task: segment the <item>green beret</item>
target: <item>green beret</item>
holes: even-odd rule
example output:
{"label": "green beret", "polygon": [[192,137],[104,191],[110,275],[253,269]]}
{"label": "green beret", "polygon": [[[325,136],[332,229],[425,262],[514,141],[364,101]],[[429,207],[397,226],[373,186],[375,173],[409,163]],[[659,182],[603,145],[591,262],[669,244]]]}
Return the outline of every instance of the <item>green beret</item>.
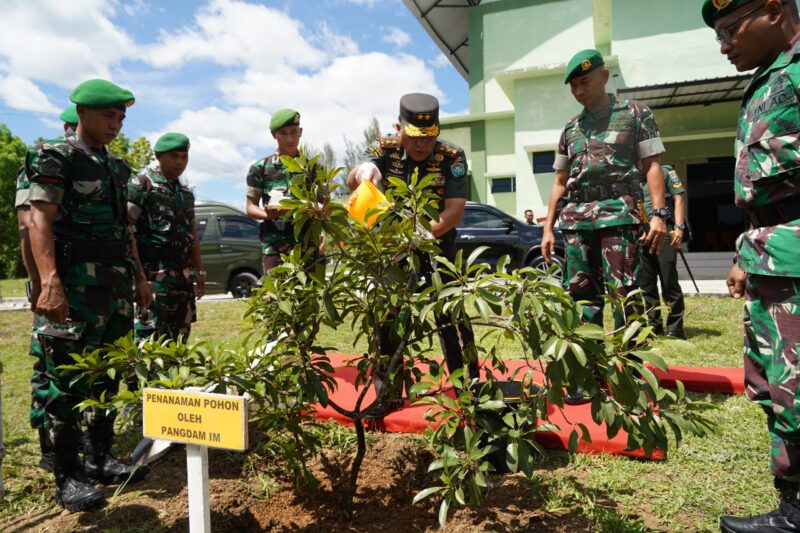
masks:
{"label": "green beret", "polygon": [[79,121],[79,117],[75,105],[71,105],[64,109],[58,117],[65,123],[72,124],[77,124]]}
{"label": "green beret", "polygon": [[702,16],[704,21],[708,26],[713,28],[716,20],[721,17],[753,1],[754,0],[704,0],[702,8]]}
{"label": "green beret", "polygon": [[299,125],[300,121],[300,115],[297,111],[290,109],[282,109],[273,113],[270,123],[270,131],[273,132],[278,130],[287,125]]}
{"label": "green beret", "polygon": [[72,92],[70,96],[70,100],[77,105],[82,105],[93,108],[118,108],[123,110],[134,103],[134,95],[128,90],[120,87],[106,80],[98,79],[93,79],[84,82],[77,86]]}
{"label": "green beret", "polygon": [[594,49],[588,49],[579,52],[572,57],[568,63],[564,75],[564,84],[568,83],[570,80],[584,75],[604,65],[604,61],[601,53]]}
{"label": "green beret", "polygon": [[180,133],[170,132],[161,136],[157,141],[154,147],[154,153],[161,153],[173,151],[188,151],[190,143],[189,138],[185,135]]}

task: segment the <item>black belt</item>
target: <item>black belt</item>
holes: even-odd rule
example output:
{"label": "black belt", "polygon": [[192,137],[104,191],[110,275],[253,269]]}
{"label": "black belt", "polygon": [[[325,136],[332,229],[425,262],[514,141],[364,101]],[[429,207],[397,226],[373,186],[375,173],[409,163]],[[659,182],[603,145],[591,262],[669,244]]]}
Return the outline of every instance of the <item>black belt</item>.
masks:
{"label": "black belt", "polygon": [[185,262],[188,264],[189,257],[181,257],[177,250],[171,247],[155,246],[150,246],[137,243],[137,249],[139,258],[142,263],[148,262],[169,261],[177,262],[181,263]]}
{"label": "black belt", "polygon": [[769,205],[759,207],[749,208],[745,210],[753,228],[768,227],[786,223],[795,220],[800,219],[800,197],[795,196]]}
{"label": "black belt", "polygon": [[127,240],[71,240],[55,239],[55,248],[57,257],[69,264],[89,262],[110,262],[124,260],[129,256],[129,244]]}
{"label": "black belt", "polygon": [[577,189],[579,190],[571,191],[568,197],[570,202],[581,203],[610,199],[615,199],[624,196],[633,196],[636,192],[634,187],[639,187],[627,182],[620,182],[606,185],[593,185]]}

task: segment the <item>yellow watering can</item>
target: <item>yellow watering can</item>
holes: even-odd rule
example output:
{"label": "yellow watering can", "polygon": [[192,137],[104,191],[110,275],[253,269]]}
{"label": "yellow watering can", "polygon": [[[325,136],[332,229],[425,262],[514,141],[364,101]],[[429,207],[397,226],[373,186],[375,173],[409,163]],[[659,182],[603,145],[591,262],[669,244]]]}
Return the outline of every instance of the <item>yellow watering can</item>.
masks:
{"label": "yellow watering can", "polygon": [[389,206],[385,196],[371,180],[365,180],[353,191],[347,203],[346,207],[348,212],[351,217],[370,228],[375,222],[379,213],[373,213],[365,222],[366,214],[370,209],[379,209],[383,211]]}

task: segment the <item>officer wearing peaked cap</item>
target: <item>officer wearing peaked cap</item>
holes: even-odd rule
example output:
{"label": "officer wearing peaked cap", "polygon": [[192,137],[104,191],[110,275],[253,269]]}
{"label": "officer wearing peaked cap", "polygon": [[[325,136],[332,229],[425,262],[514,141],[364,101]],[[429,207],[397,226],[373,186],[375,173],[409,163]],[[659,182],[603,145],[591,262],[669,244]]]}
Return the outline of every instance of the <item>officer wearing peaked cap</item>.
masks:
{"label": "officer wearing peaked cap", "polygon": [[[45,429],[54,448],[54,471],[56,482],[56,500],[68,510],[79,511],[102,504],[104,496],[88,482],[118,483],[125,479],[139,480],[146,471],[136,471],[122,464],[111,455],[115,413],[90,408],[81,413],[75,406],[88,397],[115,393],[119,384],[108,376],[89,385],[65,373],[58,367],[73,362],[69,354],[96,349],[125,335],[131,330],[135,279],[136,301],[146,307],[152,297],[144,274],[132,248],[126,217],[125,187],[130,174],[129,166],[106,149],[122,127],[126,108],[135,101],[131,92],[105,80],[90,80],[77,86],[70,96],[79,117],[77,129],[27,152],[24,172],[30,183],[30,241],[41,283],[41,293],[37,301],[31,352],[37,357],[32,378],[32,404],[30,416],[33,427]],[[79,456],[82,438],[84,454]]]}
{"label": "officer wearing peaked cap", "polygon": [[772,512],[745,518],[722,516],[720,523],[722,532],[800,531],[800,375],[798,371],[798,352],[800,341],[800,193],[800,105],[797,88],[800,84],[800,18],[795,0],[705,0],[701,12],[704,22],[715,31],[720,50],[740,72],[756,70],[744,94],[739,114],[735,148],[737,159],[734,177],[735,204],[745,211],[748,228],[737,240],[737,254],[727,280],[730,296],[744,299],[744,363],[746,396],[764,409],[771,443],[770,462],[774,483],[780,494],[780,506]]}
{"label": "officer wearing peaked cap", "polygon": [[[467,200],[468,182],[468,170],[466,156],[461,148],[439,139],[439,102],[433,95],[419,93],[405,94],[400,101],[398,122],[395,126],[397,135],[379,138],[369,146],[362,162],[349,172],[347,183],[350,189],[355,189],[362,181],[369,180],[378,185],[391,186],[383,178],[396,177],[408,183],[416,170],[419,176],[432,175],[431,189],[438,198],[439,220],[431,223],[433,236],[437,238],[443,256],[451,260],[455,257],[456,226],[461,220]],[[465,350],[474,344],[474,332],[465,324],[452,325],[448,317],[436,316],[437,323],[441,329],[440,338],[448,370],[452,372],[463,367]],[[391,383],[389,393],[384,395],[388,401],[372,410],[374,416],[379,417],[402,404],[399,388]],[[393,354],[396,350],[396,339],[392,338],[391,326],[385,325],[381,334],[383,354]],[[423,257],[424,275],[429,278],[433,268],[429,257]],[[478,373],[477,361],[473,360],[469,362],[470,375],[475,378]]]}

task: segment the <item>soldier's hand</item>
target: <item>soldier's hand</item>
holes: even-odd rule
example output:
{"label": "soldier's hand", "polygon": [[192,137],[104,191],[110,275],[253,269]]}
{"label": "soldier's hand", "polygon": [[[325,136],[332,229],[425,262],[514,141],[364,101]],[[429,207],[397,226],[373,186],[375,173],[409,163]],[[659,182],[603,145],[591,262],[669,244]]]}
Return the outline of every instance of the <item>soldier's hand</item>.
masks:
{"label": "soldier's hand", "polygon": [[69,316],[69,308],[66,296],[59,277],[55,277],[41,283],[41,292],[36,301],[35,308],[35,312],[40,315],[55,323],[62,323],[66,321]]}
{"label": "soldier's hand", "polygon": [[355,167],[355,174],[356,180],[359,185],[365,181],[372,181],[376,186],[380,184],[382,179],[381,172],[375,164],[370,162],[364,162]]}
{"label": "soldier's hand", "polygon": [[740,269],[735,263],[729,271],[726,281],[730,296],[734,298],[741,298],[744,294],[744,290],[747,277],[747,273]]}
{"label": "soldier's hand", "polygon": [[31,311],[36,312],[39,298],[41,294],[41,285],[38,279],[30,281],[30,299]]}
{"label": "soldier's hand", "polygon": [[651,217],[649,224],[649,231],[643,238],[644,245],[648,248],[650,254],[657,254],[661,246],[666,234],[666,224],[662,217]]}
{"label": "soldier's hand", "polygon": [[136,281],[135,292],[136,303],[139,305],[140,309],[147,309],[154,300],[154,297],[149,282],[145,279],[139,279]]}
{"label": "soldier's hand", "polygon": [[672,248],[677,250],[680,246],[683,240],[683,230],[676,227],[670,234],[671,238],[670,244]]}
{"label": "soldier's hand", "polygon": [[546,263],[550,264],[552,261],[552,257],[555,252],[555,237],[551,227],[545,227],[543,231],[543,235],[540,247],[542,255],[546,262]]}
{"label": "soldier's hand", "polygon": [[196,285],[195,293],[196,299],[200,299],[204,296],[205,292],[205,282],[206,276],[202,274],[198,274],[195,279]]}

